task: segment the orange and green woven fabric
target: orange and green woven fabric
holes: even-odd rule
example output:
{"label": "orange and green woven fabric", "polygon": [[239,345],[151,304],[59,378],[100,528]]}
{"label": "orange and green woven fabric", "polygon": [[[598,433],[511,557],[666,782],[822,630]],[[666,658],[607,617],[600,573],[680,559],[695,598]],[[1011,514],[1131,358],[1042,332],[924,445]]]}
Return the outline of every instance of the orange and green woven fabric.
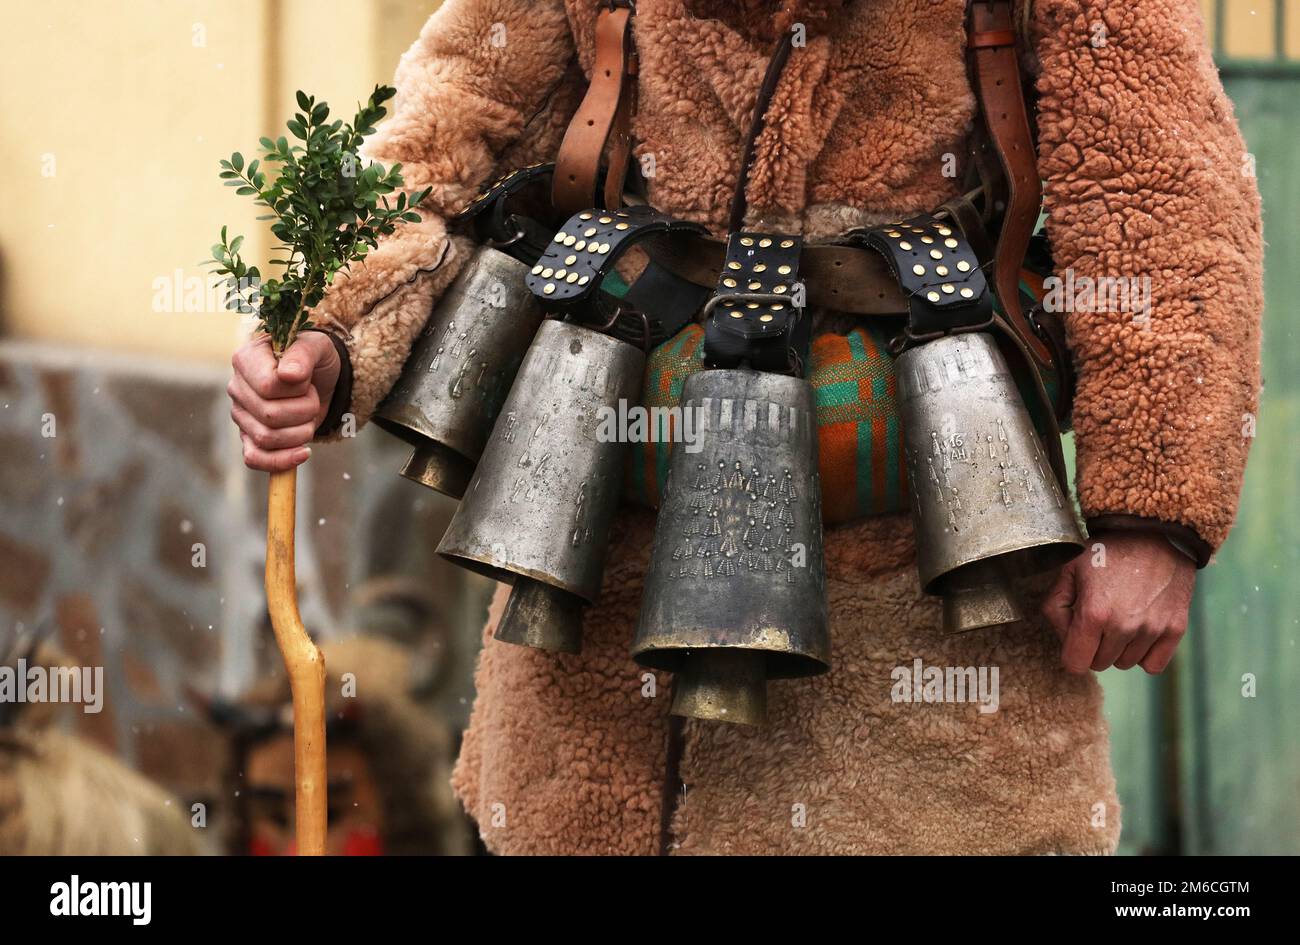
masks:
{"label": "orange and green woven fabric", "polygon": [[[887,349],[888,333],[876,323],[852,329],[847,335],[827,333],[813,339],[809,377],[816,399],[824,521],[833,524],[904,509],[906,490],[892,361]],[[646,408],[677,406],[685,378],[703,367],[703,327],[693,323],[653,351],[648,359],[643,400]],[[657,508],[666,478],[674,429],[653,430],[652,442],[635,444],[625,486],[629,499]]]}

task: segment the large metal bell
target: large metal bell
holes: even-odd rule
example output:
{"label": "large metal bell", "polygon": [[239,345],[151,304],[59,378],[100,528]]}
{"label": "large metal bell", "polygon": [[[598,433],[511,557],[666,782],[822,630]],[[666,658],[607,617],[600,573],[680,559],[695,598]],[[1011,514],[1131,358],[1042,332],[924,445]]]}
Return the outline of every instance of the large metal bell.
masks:
{"label": "large metal bell", "polygon": [[1070,504],[1057,481],[1005,361],[992,335],[980,332],[949,335],[906,350],[895,360],[897,387],[916,536],[918,571],[924,591],[944,597],[944,630],[958,632],[1013,622],[1024,617],[1014,588],[1018,578],[1058,567],[1082,551],[1082,539]]}
{"label": "large metal bell", "polygon": [[674,445],[658,520],[633,657],[644,666],[675,672],[673,714],[756,725],[765,721],[766,680],[814,675],[829,670],[830,650],[823,552],[814,399],[811,386],[804,379],[744,370],[717,369],[697,372],[686,379],[682,393],[683,428],[695,436]]}
{"label": "large metal bell", "polygon": [[463,494],[526,351],[544,315],[537,299],[524,284],[528,265],[486,245],[478,249],[435,307],[397,382],[374,415],[374,423],[415,447],[401,475],[457,499]]}
{"label": "large metal bell", "polygon": [[636,347],[586,327],[548,319],[537,332],[462,501],[437,551],[462,566],[515,585],[495,639],[562,652],[580,651],[582,611],[599,593],[609,533],[621,492],[625,443],[598,436],[603,407],[617,412],[620,400],[635,404],[640,393],[645,354]]}

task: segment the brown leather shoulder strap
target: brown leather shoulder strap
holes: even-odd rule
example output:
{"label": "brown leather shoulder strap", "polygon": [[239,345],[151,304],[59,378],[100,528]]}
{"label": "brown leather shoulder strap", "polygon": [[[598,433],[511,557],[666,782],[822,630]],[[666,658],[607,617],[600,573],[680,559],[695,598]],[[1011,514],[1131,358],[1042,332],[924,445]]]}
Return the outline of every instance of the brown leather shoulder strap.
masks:
{"label": "brown leather shoulder strap", "polygon": [[636,70],[635,54],[631,41],[632,5],[611,3],[598,13],[595,31],[595,57],[588,89],[567,129],[557,157],[552,192],[553,203],[557,211],[565,217],[598,205],[597,185],[602,157],[608,142],[612,144],[609,170],[604,191],[605,207],[610,210],[620,206],[624,181],[631,150],[631,120]]}
{"label": "brown leather shoulder strap", "polygon": [[1005,205],[995,252],[993,282],[999,300],[1009,322],[1038,360],[1047,365],[1053,365],[1052,351],[1032,329],[1022,309],[1019,290],[1020,271],[1041,207],[1042,191],[1019,67],[1014,3],[1009,0],[971,0],[968,11],[968,52],[972,80],[989,139],[1004,176]]}

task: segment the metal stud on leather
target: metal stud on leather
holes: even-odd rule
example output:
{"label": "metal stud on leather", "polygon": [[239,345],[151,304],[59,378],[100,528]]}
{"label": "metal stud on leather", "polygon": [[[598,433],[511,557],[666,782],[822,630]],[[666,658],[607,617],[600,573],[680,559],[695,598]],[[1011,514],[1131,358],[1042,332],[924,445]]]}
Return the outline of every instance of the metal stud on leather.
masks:
{"label": "metal stud on leather", "polygon": [[587,300],[596,292],[620,255],[639,240],[658,234],[681,232],[706,233],[704,226],[675,219],[647,206],[633,206],[611,211],[595,209],[583,211],[571,217],[554,237],[525,280],[528,289],[548,303],[567,305]]}
{"label": "metal stud on leather", "polygon": [[908,220],[852,231],[849,237],[878,251],[885,257],[900,286],[909,297],[909,329],[914,336],[985,325],[991,316],[992,308],[988,286],[975,253],[958,228],[945,216],[922,214]]}
{"label": "metal stud on leather", "polygon": [[537,163],[504,175],[485,187],[474,199],[451,218],[451,223],[457,223],[477,216],[489,208],[500,198],[509,196],[523,189],[533,182],[551,175],[554,170],[554,163]]}
{"label": "metal stud on leather", "polygon": [[745,361],[758,370],[784,372],[791,369],[792,330],[799,321],[801,296],[798,273],[802,239],[796,235],[738,232],[729,236],[725,260],[714,296],[706,306],[704,361],[709,367],[734,367]]}

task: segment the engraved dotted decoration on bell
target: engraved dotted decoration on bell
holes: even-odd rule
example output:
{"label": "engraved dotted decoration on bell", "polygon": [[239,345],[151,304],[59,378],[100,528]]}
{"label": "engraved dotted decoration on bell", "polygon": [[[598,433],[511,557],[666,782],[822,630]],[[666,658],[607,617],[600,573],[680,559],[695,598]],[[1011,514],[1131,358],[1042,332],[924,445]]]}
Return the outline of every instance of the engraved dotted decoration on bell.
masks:
{"label": "engraved dotted decoration on bell", "polygon": [[463,499],[437,549],[448,560],[515,586],[495,635],[497,640],[564,652],[580,651],[582,609],[598,597],[610,530],[621,492],[625,444],[598,437],[602,408],[618,409],[619,401],[639,402],[645,354],[637,347],[579,325],[547,320],[537,332]]}
{"label": "engraved dotted decoration on bell", "polygon": [[816,675],[829,669],[830,654],[813,390],[804,379],[745,370],[703,370],[686,378],[681,398],[684,431],[694,424],[694,443],[674,443],[632,656],[643,666],[675,672],[673,714],[756,725],[765,721],[766,680]]}
{"label": "engraved dotted decoration on bell", "polygon": [[395,386],[373,416],[377,425],[414,446],[413,452],[400,474],[458,500],[463,494],[524,355],[544,315],[538,301],[523,283],[529,267],[492,247],[480,247],[437,304],[417,341]]}
{"label": "engraved dotted decoration on bell", "polygon": [[1024,617],[1014,588],[1017,578],[1059,567],[1082,550],[1083,542],[1069,501],[1063,494],[1004,359],[991,335],[961,332],[908,349],[895,360],[899,404],[915,527],[919,578],[926,592],[944,597],[944,630],[955,633],[1013,622]]}

